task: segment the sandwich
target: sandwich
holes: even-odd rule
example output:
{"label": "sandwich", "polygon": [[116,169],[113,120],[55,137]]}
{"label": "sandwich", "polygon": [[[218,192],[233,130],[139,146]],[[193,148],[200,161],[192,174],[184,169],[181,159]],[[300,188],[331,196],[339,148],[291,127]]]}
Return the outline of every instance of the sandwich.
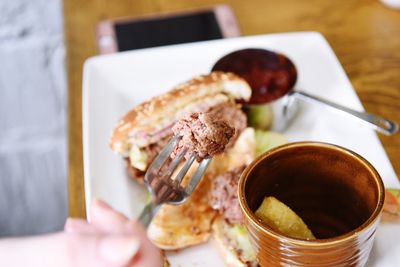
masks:
{"label": "sandwich", "polygon": [[250,243],[248,233],[243,224],[243,218],[240,206],[237,192],[238,188],[238,181],[241,174],[245,168],[245,165],[242,165],[219,175],[212,180],[209,195],[211,206],[218,214],[214,220],[212,226],[213,237],[218,248],[224,259],[226,264],[231,267],[237,267],[258,266],[256,259],[256,254]]}
{"label": "sandwich", "polygon": [[182,84],[163,94],[157,96],[135,107],[124,116],[121,119],[113,131],[110,140],[110,145],[112,149],[123,157],[127,165],[128,172],[132,178],[142,181],[148,166],[170,139],[173,136],[172,127],[177,120],[188,114],[198,112],[207,112],[213,110],[217,113],[224,114],[229,117],[231,123],[237,124],[235,135],[232,142],[232,145],[246,125],[246,117],[236,102],[240,100],[248,100],[251,95],[251,90],[246,81],[232,73],[213,72],[209,74],[196,77]]}
{"label": "sandwich", "polygon": [[256,259],[256,252],[252,246],[246,228],[241,224],[232,224],[228,222],[222,217],[217,217],[213,222],[212,227],[213,237],[220,253],[223,258],[226,265],[230,267],[254,267],[259,266]]}
{"label": "sandwich", "polygon": [[[248,100],[251,95],[251,89],[245,81],[232,73],[213,72],[209,74],[196,77],[178,86],[135,107],[121,119],[112,133],[110,141],[111,148],[122,156],[127,164],[128,174],[137,181],[142,182],[145,173],[149,165],[174,134],[174,130],[184,131],[189,124],[198,123],[207,123],[207,116],[218,118],[217,121],[224,121],[230,126],[222,125],[226,130],[225,134],[229,135],[229,141],[223,153],[214,155],[211,163],[207,169],[196,189],[186,202],[180,205],[162,205],[149,226],[148,231],[149,238],[161,249],[170,250],[180,249],[206,242],[212,237],[216,242],[223,257],[228,266],[257,266],[255,253],[250,245],[248,234],[242,223],[241,214],[236,192],[238,179],[245,166],[254,160],[255,156],[273,143],[257,142],[257,139],[265,140],[266,133],[257,131],[247,126],[247,118],[238,102]],[[196,161],[184,179],[183,183],[189,178],[197,167]],[[204,138],[196,138],[196,142],[201,142],[200,146],[206,145]],[[183,125],[176,123],[185,117]],[[234,132],[228,134],[229,128],[233,128]],[[201,114],[207,114],[204,118]],[[261,150],[258,144],[262,144]]]}
{"label": "sandwich", "polygon": [[[238,183],[240,176],[246,167],[255,157],[268,150],[288,142],[286,138],[278,133],[251,128],[247,128],[243,135],[242,139],[238,139],[235,151],[219,156],[225,158],[221,161],[226,164],[219,164],[220,168],[219,175],[214,176],[210,186],[209,195],[209,204],[217,214],[212,224],[212,235],[225,262],[230,267],[252,267],[259,266],[256,257],[256,253],[250,243],[249,234],[243,223],[243,219],[238,197]],[[248,157],[244,161],[237,160],[240,158],[244,159],[244,157]]]}

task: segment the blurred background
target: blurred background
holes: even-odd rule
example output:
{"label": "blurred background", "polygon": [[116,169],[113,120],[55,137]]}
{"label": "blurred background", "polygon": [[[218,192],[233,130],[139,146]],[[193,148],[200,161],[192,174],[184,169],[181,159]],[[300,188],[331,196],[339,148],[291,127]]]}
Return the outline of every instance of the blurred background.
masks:
{"label": "blurred background", "polygon": [[66,100],[65,55],[63,32],[62,0],[0,0],[0,236],[36,234],[62,229],[67,215],[66,122]]}
{"label": "blurred background", "polygon": [[[36,234],[62,229],[67,215],[85,217],[82,158],[81,103],[82,65],[87,58],[98,53],[95,29],[99,22],[108,19],[178,11],[189,9],[209,7],[222,2],[207,0],[120,0],[116,1],[94,0],[0,0],[0,236]],[[248,35],[295,31],[319,31],[325,36],[333,48],[367,111],[395,120],[400,121],[400,11],[387,7],[377,0],[343,0],[337,1],[315,0],[253,0],[247,1],[232,0],[224,2],[232,8],[242,35]],[[398,176],[400,171],[400,138],[379,136]],[[397,0],[384,0],[390,4],[396,5]]]}

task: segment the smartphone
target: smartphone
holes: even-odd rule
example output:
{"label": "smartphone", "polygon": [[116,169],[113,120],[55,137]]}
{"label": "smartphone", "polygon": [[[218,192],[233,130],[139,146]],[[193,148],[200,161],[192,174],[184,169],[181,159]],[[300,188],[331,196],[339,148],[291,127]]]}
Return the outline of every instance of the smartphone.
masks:
{"label": "smartphone", "polygon": [[102,21],[98,23],[96,31],[98,48],[99,54],[107,54],[122,51],[176,44],[240,36],[240,31],[234,14],[230,7],[226,5],[217,5],[210,8],[192,10],[172,13],[156,14],[132,18],[124,18]]}

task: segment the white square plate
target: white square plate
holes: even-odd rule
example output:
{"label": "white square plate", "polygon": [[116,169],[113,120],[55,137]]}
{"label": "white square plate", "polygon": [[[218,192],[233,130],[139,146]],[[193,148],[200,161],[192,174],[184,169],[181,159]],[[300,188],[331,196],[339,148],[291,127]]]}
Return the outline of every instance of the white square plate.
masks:
{"label": "white square plate", "polygon": [[[144,189],[127,177],[121,158],[111,151],[108,144],[110,134],[120,117],[131,108],[144,100],[167,90],[179,83],[187,80],[196,75],[208,73],[213,65],[221,56],[238,49],[253,47],[263,48],[283,53],[293,60],[298,69],[299,75],[296,87],[310,93],[342,104],[358,110],[364,110],[343,69],[326,40],[317,32],[300,32],[254,36],[138,50],[111,55],[94,57],[87,60],[84,67],[83,92],[83,133],[86,206],[88,211],[90,199],[95,197],[104,199],[116,209],[133,218],[137,216],[143,206],[145,195]],[[362,126],[356,121],[310,106],[303,106],[300,115],[284,134],[291,141],[311,140],[329,142],[343,146],[359,153],[367,159],[377,168],[387,187],[400,187],[392,167],[379,140],[373,131]],[[385,224],[380,226],[368,266],[397,266],[400,261],[400,225]],[[172,266],[223,266],[222,258],[210,243],[167,254]]]}

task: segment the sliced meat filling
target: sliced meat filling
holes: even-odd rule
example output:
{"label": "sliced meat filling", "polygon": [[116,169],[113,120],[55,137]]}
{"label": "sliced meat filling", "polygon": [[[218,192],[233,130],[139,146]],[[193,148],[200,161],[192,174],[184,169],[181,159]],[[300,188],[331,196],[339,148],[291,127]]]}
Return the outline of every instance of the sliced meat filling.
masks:
{"label": "sliced meat filling", "polygon": [[236,141],[240,134],[247,126],[247,119],[246,115],[236,104],[228,103],[224,103],[213,107],[206,112],[216,121],[224,121],[228,123],[230,127],[234,128],[235,132],[229,143],[226,147],[231,147]]}
{"label": "sliced meat filling", "polygon": [[181,109],[176,111],[175,114],[165,114],[164,118],[153,124],[146,127],[146,129],[142,129],[138,131],[133,130],[129,135],[129,139],[128,142],[132,142],[141,147],[144,147],[150,144],[155,143],[160,139],[171,134],[172,130],[171,129],[175,122],[188,114],[206,112],[212,108],[222,105],[226,103],[232,103],[229,98],[229,97],[223,94],[219,94],[212,97],[207,97],[203,99],[190,103]]}
{"label": "sliced meat filling", "polygon": [[239,178],[245,167],[246,166],[242,166],[218,176],[213,180],[211,189],[210,194],[210,203],[213,208],[219,211],[219,212],[228,222],[233,224],[238,223],[243,223],[243,220],[239,202],[237,190],[238,190],[238,182]]}
{"label": "sliced meat filling", "polygon": [[148,167],[155,158],[160,152],[164,146],[168,143],[172,136],[172,130],[169,136],[164,137],[157,142],[145,147],[141,149],[141,154],[142,152],[145,156],[145,170],[141,170],[133,166],[136,164],[131,162],[132,158],[130,157],[125,158],[127,165],[128,174],[133,178],[137,178],[138,180],[142,180],[146,171]]}

